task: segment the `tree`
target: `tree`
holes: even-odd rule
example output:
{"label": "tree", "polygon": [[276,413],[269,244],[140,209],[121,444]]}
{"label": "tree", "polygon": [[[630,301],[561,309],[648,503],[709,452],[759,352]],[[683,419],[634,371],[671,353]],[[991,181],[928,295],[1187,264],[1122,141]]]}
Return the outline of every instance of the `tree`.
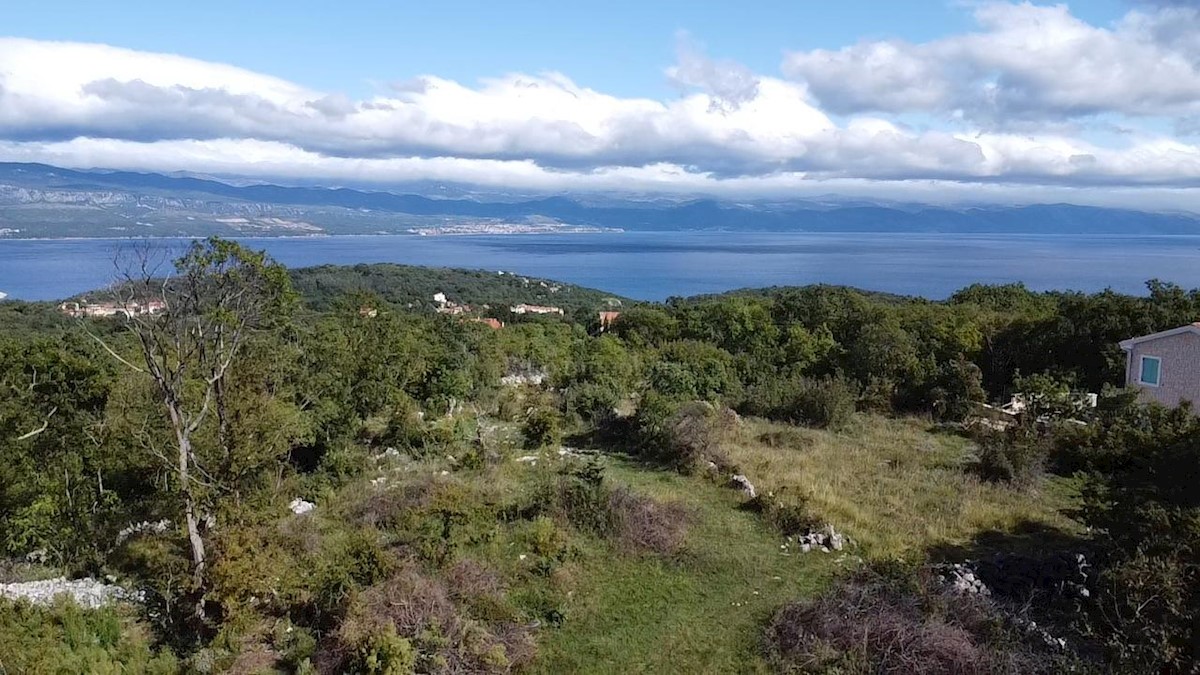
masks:
{"label": "tree", "polygon": [[[142,247],[118,257],[119,281],[114,287],[115,302],[124,314],[124,325],[139,345],[141,358],[125,358],[99,337],[90,333],[116,360],[150,379],[170,428],[173,452],[170,456],[151,441],[149,449],[167,466],[174,478],[190,548],[194,586],[200,598],[196,610],[198,618],[204,619],[203,594],[207,557],[202,525],[211,515],[211,504],[204,494],[216,488],[217,463],[229,461],[234,437],[230,424],[229,378],[248,342],[259,332],[279,325],[293,299],[285,268],[269,260],[264,253],[249,251],[236,243],[214,238],[192,244],[183,256],[173,262],[174,274],[167,272],[163,251]],[[195,442],[205,424],[215,424],[216,453],[202,453]]]}

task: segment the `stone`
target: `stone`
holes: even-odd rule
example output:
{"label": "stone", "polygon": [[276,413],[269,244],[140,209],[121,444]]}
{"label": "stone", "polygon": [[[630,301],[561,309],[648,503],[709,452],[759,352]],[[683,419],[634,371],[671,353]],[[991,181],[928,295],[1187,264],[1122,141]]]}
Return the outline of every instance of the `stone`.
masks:
{"label": "stone", "polygon": [[299,515],[306,514],[314,510],[316,505],[313,503],[300,498],[296,498],[289,504],[289,508],[294,514]]}
{"label": "stone", "polygon": [[0,584],[0,597],[16,600],[25,600],[33,604],[44,606],[52,604],[56,597],[63,595],[69,596],[74,602],[82,607],[94,609],[121,601],[137,602],[141,600],[140,596],[119,586],[104,583],[91,578],[68,580],[64,577],[47,580],[7,584]]}
{"label": "stone", "polygon": [[742,491],[748,498],[753,499],[757,497],[757,493],[754,486],[745,475],[738,474],[731,477],[731,485],[736,488]]}
{"label": "stone", "polygon": [[165,519],[155,522],[144,521],[139,523],[131,524],[119,531],[116,537],[116,543],[119,545],[134,535],[143,534],[157,534],[165,532],[171,525],[171,521]]}

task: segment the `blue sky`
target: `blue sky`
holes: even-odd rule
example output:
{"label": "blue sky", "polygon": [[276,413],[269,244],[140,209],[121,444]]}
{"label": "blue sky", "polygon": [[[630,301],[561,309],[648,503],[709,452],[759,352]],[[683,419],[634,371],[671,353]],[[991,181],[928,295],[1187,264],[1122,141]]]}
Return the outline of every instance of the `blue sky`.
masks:
{"label": "blue sky", "polygon": [[765,198],[827,193],[932,201],[1070,202],[1200,210],[1200,6],[1183,0],[1088,0],[1062,4],[1029,0],[976,0],[709,2],[675,0],[586,2],[280,2],[95,2],[42,0],[6,6],[0,31],[0,161],[37,161],[73,167],[197,172],[322,183],[395,185],[429,180],[558,193],[585,191]]}
{"label": "blue sky", "polygon": [[[673,92],[661,71],[673,62],[676,32],[687,31],[714,55],[739,61],[757,72],[776,73],[786,50],[836,48],[861,40],[898,38],[917,43],[967,29],[972,23],[963,3],[950,0],[752,0],[741,2],[690,0],[575,0],[564,2],[440,0],[436,2],[283,0],[176,2],[121,0],[115,2],[40,0],[5,8],[2,30],[10,36],[103,43],[154,52],[177,53],[206,60],[230,63],[317,88],[364,96],[373,84],[429,74],[466,82],[510,72],[535,73],[550,70],[567,74],[580,84],[623,96],[667,96]],[[1122,16],[1130,5],[1120,0],[1090,0],[1070,3],[1076,16],[1105,25]]]}

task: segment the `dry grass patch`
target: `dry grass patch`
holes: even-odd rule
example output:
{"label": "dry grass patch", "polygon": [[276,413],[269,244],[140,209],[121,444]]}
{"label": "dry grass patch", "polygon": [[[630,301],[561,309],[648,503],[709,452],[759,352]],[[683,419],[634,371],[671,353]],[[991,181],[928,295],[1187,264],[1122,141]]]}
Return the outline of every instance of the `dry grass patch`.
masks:
{"label": "dry grass patch", "polygon": [[617,540],[623,549],[629,551],[645,551],[662,555],[673,555],[683,547],[689,518],[687,510],[677,503],[663,503],[624,487],[618,487],[611,492],[608,500]]}
{"label": "dry grass patch", "polygon": [[957,675],[1010,675],[1060,672],[1057,664],[1038,650],[1038,645],[1011,627],[997,607],[981,596],[959,596],[941,589],[928,578],[888,577],[866,571],[843,581],[816,599],[785,604],[773,617],[766,631],[765,648],[774,668],[779,672],[852,673],[895,675],[914,673]]}
{"label": "dry grass patch", "polygon": [[918,420],[896,420],[879,417],[863,417],[850,431],[839,434],[751,420],[746,423],[725,446],[730,458],[750,477],[762,494],[781,492],[802,495],[811,512],[863,544],[867,556],[879,558],[895,557],[925,550],[934,545],[966,545],[976,534],[986,531],[1009,531],[1032,523],[1073,532],[1078,526],[1059,512],[1065,505],[1061,492],[1043,485],[1021,490],[981,481],[963,469],[971,460],[972,444],[964,438],[927,432],[927,424]]}

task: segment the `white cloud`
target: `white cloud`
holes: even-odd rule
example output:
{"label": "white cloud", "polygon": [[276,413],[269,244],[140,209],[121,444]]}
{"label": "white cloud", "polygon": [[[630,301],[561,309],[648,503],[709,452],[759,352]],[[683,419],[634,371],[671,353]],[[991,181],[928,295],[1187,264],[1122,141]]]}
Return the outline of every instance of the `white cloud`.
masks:
{"label": "white cloud", "polygon": [[710,59],[704,52],[702,46],[692,40],[688,34],[682,33],[677,36],[677,63],[666,70],[668,78],[683,90],[698,89],[711,94],[710,108],[714,111],[731,112],[758,97],[760,78],[747,67],[734,61]]}
{"label": "white cloud", "polygon": [[[1192,186],[1200,184],[1200,147],[1183,133],[1200,119],[1200,47],[1183,26],[1200,24],[1193,9],[1162,7],[1133,12],[1110,28],[1089,26],[1060,6],[986,4],[976,10],[980,31],[926,43],[867,42],[836,50],[789,54],[783,68],[789,79],[756,73],[734,62],[711,59],[684,35],[679,41],[677,63],[665,73],[682,91],[670,100],[620,97],[580,85],[561,73],[512,74],[469,85],[428,74],[397,83],[373,96],[358,100],[230,66],[165,54],[138,52],[103,45],[0,39],[0,159],[90,167],[202,171],[270,177],[380,183],[429,179],[548,190],[611,190],[770,196],[850,190],[858,194],[910,194],[933,200],[968,199],[972,191],[1011,202],[1070,195],[1073,200],[1143,202],[1146,194],[1169,200],[1157,206],[1193,208]],[[1094,113],[1112,115],[1109,145],[1089,141],[1071,117]],[[958,121],[919,129],[904,123],[903,111],[935,113]],[[1177,114],[1175,138],[1136,116]]]}
{"label": "white cloud", "polygon": [[788,76],[806,83],[822,105],[837,112],[888,111],[925,111],[956,113],[990,124],[1001,124],[1011,118],[1059,119],[1108,112],[1140,116],[1188,115],[1200,112],[1200,40],[1200,10],[1182,5],[1132,12],[1111,27],[1092,26],[1072,15],[1066,5],[1047,6],[988,2],[975,8],[978,31],[917,44],[897,40],[864,42],[839,49],[789,53],[782,68]]}

